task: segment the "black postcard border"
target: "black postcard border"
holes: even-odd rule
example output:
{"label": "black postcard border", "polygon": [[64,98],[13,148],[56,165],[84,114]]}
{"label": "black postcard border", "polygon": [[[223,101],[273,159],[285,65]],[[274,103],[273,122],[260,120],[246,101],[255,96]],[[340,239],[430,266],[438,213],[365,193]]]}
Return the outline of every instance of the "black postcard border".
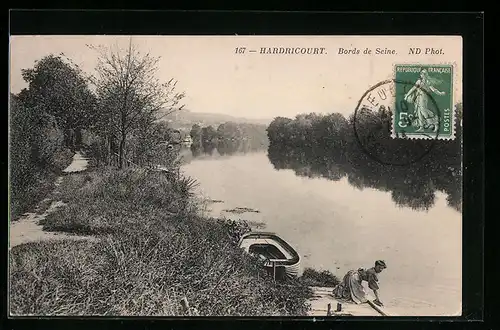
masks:
{"label": "black postcard border", "polygon": [[[97,34],[120,35],[138,34],[147,35],[461,35],[463,39],[463,77],[464,131],[463,164],[464,169],[463,186],[463,317],[436,317],[375,319],[369,318],[342,319],[320,318],[247,318],[243,319],[223,318],[182,319],[174,318],[28,318],[8,319],[7,302],[7,283],[6,272],[1,272],[3,287],[2,312],[4,329],[45,328],[77,328],[125,326],[132,328],[192,328],[209,327],[230,329],[243,326],[254,329],[273,328],[320,328],[357,329],[361,325],[384,328],[390,327],[429,328],[439,327],[482,328],[484,312],[484,251],[484,110],[483,13],[421,13],[301,12],[223,11],[178,11],[46,10],[14,10],[9,13],[9,34],[14,35],[53,34],[60,35]],[[8,232],[3,230],[4,251],[8,251]],[[7,212],[7,192],[4,191],[4,207]],[[1,260],[7,265],[8,253],[4,253]],[[1,164],[7,169],[7,153]]]}

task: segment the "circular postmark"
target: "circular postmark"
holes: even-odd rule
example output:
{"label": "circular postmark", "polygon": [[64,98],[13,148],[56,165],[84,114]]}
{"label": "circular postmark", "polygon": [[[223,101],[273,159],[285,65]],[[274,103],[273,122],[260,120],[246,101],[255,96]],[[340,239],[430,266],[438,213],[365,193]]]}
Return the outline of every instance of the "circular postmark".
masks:
{"label": "circular postmark", "polygon": [[[424,159],[431,151],[439,137],[440,110],[436,101],[427,90],[416,85],[412,82],[389,79],[376,84],[365,92],[357,104],[352,121],[354,136],[361,150],[372,159],[384,165],[406,166]],[[413,89],[426,96],[427,103],[426,110],[433,113],[435,121],[430,125],[419,123],[426,122],[425,113],[419,113],[411,108],[411,100],[408,100],[408,94]],[[406,128],[413,132],[419,132],[419,138],[415,138],[406,132]],[[423,126],[416,130],[416,126]]]}

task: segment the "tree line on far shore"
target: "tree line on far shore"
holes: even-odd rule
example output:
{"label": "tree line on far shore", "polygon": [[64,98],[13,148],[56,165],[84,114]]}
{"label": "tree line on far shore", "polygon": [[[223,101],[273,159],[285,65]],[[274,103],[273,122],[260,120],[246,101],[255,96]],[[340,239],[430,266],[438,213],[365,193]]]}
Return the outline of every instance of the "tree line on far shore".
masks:
{"label": "tree line on far shore", "polygon": [[239,151],[243,152],[255,150],[261,150],[267,148],[268,144],[268,140],[266,131],[267,127],[265,125],[249,123],[244,123],[226,122],[220,124],[216,129],[211,125],[203,127],[197,124],[193,125],[190,134],[192,141],[191,149],[195,155],[202,152],[211,154],[213,150],[217,149],[220,154],[231,154]]}
{"label": "tree line on far shore", "polygon": [[346,176],[350,184],[360,189],[368,187],[391,192],[393,199],[397,205],[423,210],[429,209],[434,204],[436,191],[443,191],[447,196],[448,204],[456,210],[461,210],[461,184],[462,180],[461,151],[462,127],[460,123],[462,109],[460,103],[457,107],[454,140],[421,140],[399,139],[391,137],[391,114],[383,109],[377,112],[360,111],[356,116],[352,115],[347,118],[338,113],[324,115],[314,113],[298,115],[294,118],[277,117],[272,121],[267,130],[269,141],[268,157],[276,169],[293,169],[298,176],[321,177],[336,181]]}

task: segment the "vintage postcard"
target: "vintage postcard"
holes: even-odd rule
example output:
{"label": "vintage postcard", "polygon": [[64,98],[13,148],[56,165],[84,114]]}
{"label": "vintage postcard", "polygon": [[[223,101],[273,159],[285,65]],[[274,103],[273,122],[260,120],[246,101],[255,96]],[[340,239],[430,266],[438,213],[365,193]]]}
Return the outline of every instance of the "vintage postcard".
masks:
{"label": "vintage postcard", "polygon": [[455,36],[32,36],[11,36],[10,47],[9,153],[10,157],[9,306],[10,316],[312,316],[316,317],[375,316],[461,316],[462,309],[462,38]]}

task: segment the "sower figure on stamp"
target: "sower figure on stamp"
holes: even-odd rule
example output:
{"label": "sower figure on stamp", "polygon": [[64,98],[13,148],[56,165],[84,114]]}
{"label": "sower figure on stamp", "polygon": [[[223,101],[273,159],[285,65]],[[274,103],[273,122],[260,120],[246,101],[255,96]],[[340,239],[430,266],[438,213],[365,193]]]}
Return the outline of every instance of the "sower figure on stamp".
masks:
{"label": "sower figure on stamp", "polygon": [[418,79],[413,87],[405,94],[404,99],[406,101],[414,104],[418,127],[416,132],[420,132],[428,128],[432,128],[433,132],[437,132],[439,124],[439,119],[437,114],[432,111],[428,106],[433,103],[430,99],[430,93],[433,92],[438,95],[442,96],[446,93],[438,90],[433,86],[440,84],[441,80],[431,77],[425,68],[420,71],[420,79]]}
{"label": "sower figure on stamp", "polygon": [[377,274],[381,273],[387,266],[383,260],[377,260],[374,267],[367,269],[360,268],[357,270],[351,270],[344,276],[343,281],[336,286],[333,290],[333,294],[337,299],[341,299],[348,302],[352,302],[357,304],[366,303],[367,301],[366,294],[362,282],[364,281],[368,282],[368,286],[374,293],[376,298],[373,302],[379,306],[383,306],[378,293],[379,287]]}

